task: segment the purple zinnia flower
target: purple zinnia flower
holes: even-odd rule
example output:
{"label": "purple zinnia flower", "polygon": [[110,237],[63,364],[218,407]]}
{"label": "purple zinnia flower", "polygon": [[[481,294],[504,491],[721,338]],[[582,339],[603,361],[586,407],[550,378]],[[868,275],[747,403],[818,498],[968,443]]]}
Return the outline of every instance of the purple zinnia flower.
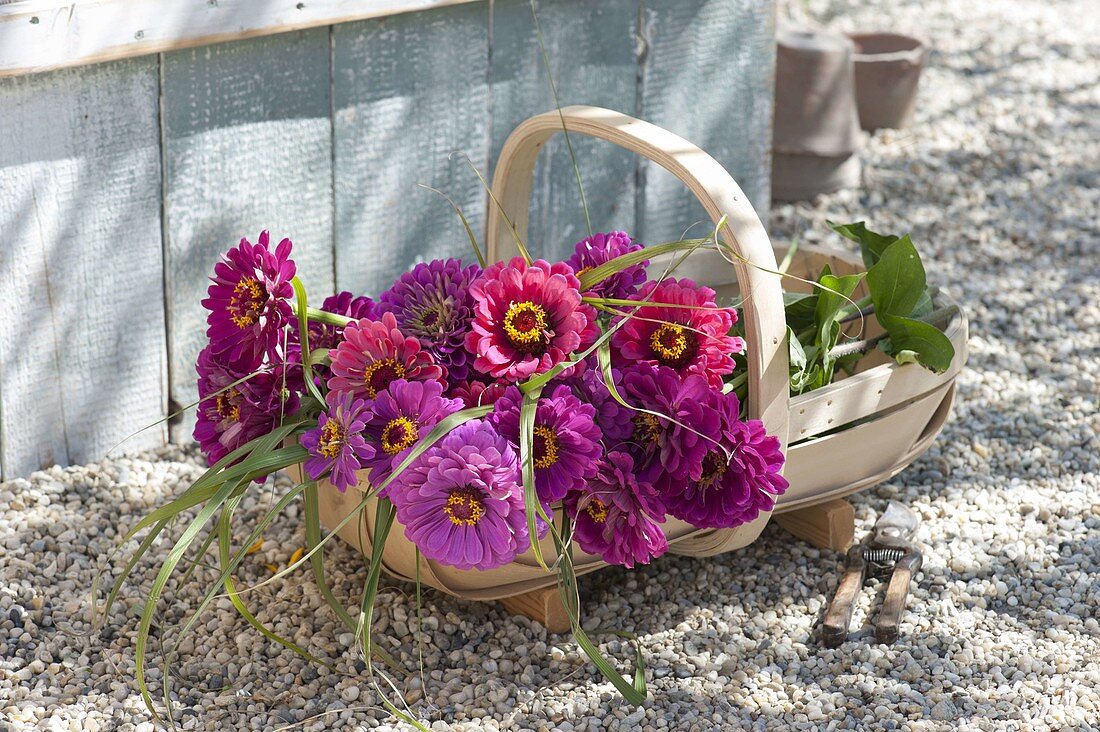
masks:
{"label": "purple zinnia flower", "polygon": [[766,434],[763,423],[758,420],[743,421],[739,420],[739,402],[734,394],[719,396],[719,412],[721,419],[720,444],[712,445],[704,457],[700,477],[687,481],[663,481],[662,493],[670,512],[676,517],[702,528],[730,528],[754,520],[760,512],[773,509],[776,496],[784,492],[790,483],[779,474],[785,460],[778,438]]}
{"label": "purple zinnia flower", "polygon": [[[626,232],[597,233],[575,244],[575,252],[567,261],[578,276],[617,257],[643,248],[640,244],[636,244]],[[626,268],[606,278],[585,291],[586,295],[618,299],[627,299],[636,293],[646,278],[647,261]]]}
{"label": "purple zinnia flower", "polygon": [[[249,441],[268,433],[281,422],[282,418],[295,412],[299,405],[298,393],[302,386],[301,370],[298,364],[289,364],[266,368],[254,363],[247,370],[235,365],[227,365],[209,346],[200,353],[197,361],[199,402],[193,435],[211,465]],[[253,373],[252,377],[238,384],[232,384]]]}
{"label": "purple zinnia flower", "polygon": [[[370,406],[372,412],[364,431],[376,449],[375,455],[364,463],[364,467],[371,468],[370,481],[377,488],[405,458],[417,442],[429,432],[443,418],[463,409],[462,401],[442,397],[443,386],[437,381],[409,381],[400,379],[391,383],[386,391],[380,393]],[[387,495],[389,489],[382,491],[379,495]]]}
{"label": "purple zinnia flower", "polygon": [[641,364],[624,370],[623,381],[626,402],[649,411],[636,411],[632,421],[633,432],[630,445],[635,455],[640,478],[654,480],[658,466],[672,479],[682,481],[699,479],[702,473],[702,463],[706,454],[718,441],[720,425],[719,415],[714,402],[716,391],[710,388],[705,377],[692,374],[682,380],[672,368]]}
{"label": "purple zinnia flower", "polygon": [[466,350],[475,355],[474,367],[496,379],[518,380],[547,371],[564,360],[581,345],[583,337],[592,329],[593,308],[582,304],[579,283],[570,266],[564,263],[550,264],[540,259],[527,264],[520,256],[508,262],[498,262],[488,267],[470,287],[475,303],[473,323],[465,341]]}
{"label": "purple zinnia flower", "polygon": [[[549,395],[539,399],[535,411],[532,450],[536,492],[543,503],[551,503],[561,499],[572,489],[581,487],[594,473],[602,450],[600,429],[595,425],[595,408],[574,396],[567,385],[559,384]],[[505,394],[495,403],[495,410],[487,419],[518,451],[522,394],[517,387],[509,387]]]}
{"label": "purple zinnia flower", "polygon": [[368,415],[366,402],[347,393],[330,392],[328,396],[328,411],[320,414],[318,427],[302,435],[301,443],[309,452],[312,457],[305,462],[305,470],[315,481],[330,470],[329,480],[341,493],[359,483],[356,473],[375,454],[375,448],[367,443],[362,435]]}
{"label": "purple zinnia flower", "polygon": [[267,354],[282,354],[282,330],[293,316],[290,301],[294,294],[291,282],[296,270],[294,262],[289,259],[292,247],[290,239],[282,239],[273,254],[269,249],[269,233],[265,230],[259,236],[258,243],[253,244],[244,238],[216,264],[207,297],[201,304],[209,310],[207,335],[214,353],[223,354],[226,363],[252,362]]}
{"label": "purple zinnia flower", "polygon": [[529,545],[517,456],[508,442],[483,420],[474,420],[457,427],[424,452],[395,480],[390,492],[398,520],[405,528],[405,535],[427,557],[461,569],[487,570],[508,564]]}
{"label": "purple zinnia flower", "polygon": [[464,266],[460,260],[454,258],[418,264],[399,278],[390,289],[380,294],[378,311],[393,313],[402,332],[419,340],[423,348],[431,353],[437,362],[447,369],[450,378],[460,380],[467,379],[469,354],[465,349],[464,343],[473,315],[473,299],[470,293],[470,285],[482,272],[477,265]]}
{"label": "purple zinnia flower", "polygon": [[651,484],[637,480],[632,459],[627,453],[617,451],[608,453],[599,463],[597,472],[584,489],[573,492],[566,498],[566,508],[575,521],[574,538],[583,551],[603,557],[606,562],[631,568],[638,564],[647,564],[667,551],[668,543],[659,524],[664,522],[664,508],[655,488]]}
{"label": "purple zinnia flower", "polygon": [[[637,412],[624,406],[613,397],[598,365],[593,360],[584,371],[566,381],[582,401],[592,405],[596,411],[595,420],[603,435],[604,443],[610,450],[630,439],[633,432],[633,420]],[[616,368],[612,368],[612,381],[619,395],[623,397],[622,372]]]}
{"label": "purple zinnia flower", "polygon": [[397,379],[444,382],[445,372],[420,345],[415,338],[405,336],[397,327],[396,319],[392,313],[385,313],[376,321],[362,319],[348,324],[343,330],[343,340],[330,355],[332,377],[328,383],[329,389],[348,391],[358,396],[374,399]]}

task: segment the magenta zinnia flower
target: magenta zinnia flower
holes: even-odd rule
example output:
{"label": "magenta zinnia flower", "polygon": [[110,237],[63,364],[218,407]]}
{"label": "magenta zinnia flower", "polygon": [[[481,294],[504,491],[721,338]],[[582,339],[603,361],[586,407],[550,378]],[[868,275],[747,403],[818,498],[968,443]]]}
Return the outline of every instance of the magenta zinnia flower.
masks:
{"label": "magenta zinnia flower", "polygon": [[[635,243],[627,233],[621,232],[597,233],[575,244],[575,252],[567,261],[579,277],[583,273],[624,254],[642,249],[641,245]],[[627,299],[634,295],[646,278],[647,261],[626,268],[604,279],[585,292],[594,296],[619,299]]]}
{"label": "magenta zinnia flower", "polygon": [[631,568],[638,564],[647,564],[667,551],[668,543],[659,524],[664,522],[664,508],[656,490],[651,484],[637,481],[632,457],[623,452],[610,452],[599,464],[595,475],[582,490],[573,492],[566,498],[566,509],[575,521],[574,538],[585,552],[601,556],[606,562]]}
{"label": "magenta zinnia flower", "polygon": [[329,389],[347,391],[359,397],[374,399],[397,379],[444,382],[444,371],[420,345],[416,339],[402,334],[392,313],[384,313],[378,321],[362,319],[348,324],[344,329],[343,340],[330,355],[333,376],[328,383]]}
{"label": "magenta zinnia flower", "polygon": [[[539,399],[535,409],[532,455],[536,492],[543,503],[551,503],[564,497],[568,491],[583,486],[585,480],[593,475],[602,450],[600,429],[595,425],[595,408],[574,396],[567,385],[560,384],[547,396]],[[518,451],[522,395],[518,387],[509,387],[505,394],[495,404],[495,410],[487,419]]]}
{"label": "magenta zinnia flower", "polygon": [[[301,368],[298,364],[277,365],[256,373],[262,366],[253,363],[247,370],[234,365],[227,365],[209,346],[200,353],[197,360],[199,405],[193,435],[211,465],[229,453],[256,438],[266,434],[279,425],[283,417],[294,413],[300,407],[298,394],[302,386]],[[232,384],[253,373],[252,377],[238,384]]]}
{"label": "magenta zinnia flower", "polygon": [[[597,364],[593,362],[580,374],[575,374],[567,380],[574,393],[583,401],[593,406],[596,413],[595,421],[602,433],[605,446],[610,450],[630,439],[633,432],[633,419],[637,413],[619,403],[612,395],[602,373]],[[612,368],[612,381],[621,397],[624,393],[622,387],[622,372],[618,369]],[[591,357],[585,361],[595,361]]]}
{"label": "magenta zinnia flower", "polygon": [[[365,430],[367,437],[376,448],[375,455],[365,462],[364,467],[370,468],[370,481],[375,486],[379,486],[405,458],[420,439],[426,436],[437,423],[445,417],[462,409],[463,405],[460,400],[444,398],[442,385],[435,381],[416,382],[400,379],[390,384],[386,391],[380,393],[370,406],[371,412]],[[388,495],[388,490],[384,490],[380,495]]]}
{"label": "magenta zinnia flower", "polygon": [[698,480],[702,474],[702,462],[708,451],[718,442],[720,424],[719,415],[714,400],[718,392],[710,388],[705,378],[693,374],[682,380],[670,367],[640,364],[624,370],[623,381],[626,402],[647,411],[636,411],[632,421],[633,432],[630,443],[640,477],[645,480],[654,480],[658,471],[662,471],[674,481]]}
{"label": "magenta zinnia flower", "polygon": [[406,536],[427,557],[461,569],[491,569],[508,564],[528,546],[528,534],[517,457],[511,446],[483,420],[474,420],[457,427],[424,452],[394,482],[389,493]]}
{"label": "magenta zinnia flower", "polygon": [[311,455],[304,467],[311,479],[317,480],[329,471],[330,482],[341,492],[359,484],[356,474],[375,453],[375,448],[366,442],[362,434],[368,414],[366,402],[347,393],[330,392],[328,396],[328,411],[320,414],[318,427],[302,435],[301,443]]}
{"label": "magenta zinnia flower", "polygon": [[731,308],[717,308],[714,291],[686,279],[679,280],[648,281],[633,299],[679,305],[684,307],[642,306],[628,318],[628,322],[612,335],[612,344],[622,361],[659,364],[673,369],[682,376],[697,374],[704,376],[714,388],[721,388],[723,375],[731,373],[734,369],[733,354],[744,351],[743,339],[727,335],[736,321],[736,312]]}
{"label": "magenta zinnia flower", "polygon": [[663,481],[662,494],[671,514],[701,528],[730,528],[754,520],[762,510],[772,510],[776,496],[784,492],[790,484],[780,474],[784,459],[778,438],[766,434],[763,423],[758,420],[743,421],[739,420],[739,403],[737,397],[731,394],[719,397],[719,411],[721,418],[720,443],[711,447],[704,457],[700,477],[687,481]]}
{"label": "magenta zinnia flower", "polygon": [[273,254],[269,249],[269,233],[264,230],[255,245],[243,237],[238,246],[229,250],[215,266],[212,283],[202,304],[209,311],[207,335],[214,353],[221,354],[225,363],[254,362],[266,354],[282,354],[283,328],[293,316],[290,301],[294,294],[291,282],[296,270],[294,262],[289,259],[292,247],[290,239],[281,240]]}
{"label": "magenta zinnia flower", "polygon": [[508,263],[499,262],[492,265],[471,285],[475,317],[465,342],[467,350],[475,355],[474,368],[491,376],[515,381],[546,371],[564,360],[581,344],[582,336],[591,326],[592,309],[582,305],[578,281],[569,265],[562,263],[550,264],[540,259],[527,265],[522,258],[516,257]]}
{"label": "magenta zinnia flower", "polygon": [[446,368],[449,378],[459,380],[467,379],[469,354],[463,345],[473,316],[473,299],[470,293],[470,285],[482,272],[477,265],[464,266],[460,260],[454,258],[418,264],[399,278],[392,287],[379,297],[378,311],[393,313],[402,332],[419,340],[422,347],[431,353],[437,362]]}
{"label": "magenta zinnia flower", "polygon": [[492,405],[503,396],[509,385],[505,382],[496,382],[488,383],[475,379],[465,380],[453,384],[447,394],[449,398],[458,399],[462,401],[466,407],[472,407]]}

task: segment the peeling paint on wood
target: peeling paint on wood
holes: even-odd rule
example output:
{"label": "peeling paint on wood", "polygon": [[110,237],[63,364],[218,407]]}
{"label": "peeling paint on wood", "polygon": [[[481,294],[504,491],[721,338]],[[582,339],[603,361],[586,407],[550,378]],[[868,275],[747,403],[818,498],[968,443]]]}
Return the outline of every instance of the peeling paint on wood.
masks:
{"label": "peeling paint on wood", "polygon": [[[0,81],[0,129],[5,137],[0,152],[0,284],[4,305],[0,320],[0,416],[0,459],[4,477],[16,477],[51,464],[96,461],[128,433],[163,417],[166,395],[164,318],[161,279],[160,175],[156,62],[148,59]],[[127,442],[127,450],[163,444],[166,430],[160,425]]]}
{"label": "peeling paint on wood", "polygon": [[[635,36],[638,9],[637,0],[555,0],[538,4],[539,20],[562,106],[573,104],[593,104],[633,114],[636,105],[637,79]],[[529,0],[497,0],[494,4],[492,50],[492,92],[493,160],[512,129],[526,118],[555,107],[537,38]],[[574,243],[588,234],[574,171],[562,135],[554,137],[541,154],[535,173],[529,229],[529,246],[534,255],[551,260],[567,257]],[[594,231],[633,230],[635,201],[635,156],[621,149],[589,138],[572,137],[573,148],[580,170]]]}
{"label": "peeling paint on wood", "polygon": [[[640,117],[686,138],[713,156],[736,180],[766,224],[770,190],[770,148],[774,74],[774,0],[643,0],[644,44],[641,85]],[[678,239],[689,224],[708,220],[701,207],[674,177],[652,165],[643,165],[644,192],[639,203],[640,233],[648,243]],[[695,228],[692,235],[705,235],[709,226]]]}
{"label": "peeling paint on wood", "polygon": [[[270,229],[274,243],[286,235],[294,241],[294,258],[311,298],[319,300],[333,291],[330,59],[329,30],[320,29],[166,54],[163,58],[163,89],[167,252],[168,270],[166,298],[169,322],[171,398],[182,406],[196,399],[194,362],[205,342],[206,312],[201,306],[213,267],[220,254],[246,236],[253,242],[262,228]],[[175,440],[191,435],[193,413],[172,431]]]}
{"label": "peeling paint on wood", "polygon": [[416,261],[452,256],[474,260],[467,235],[449,203],[416,185],[423,182],[448,194],[463,210],[479,237],[484,226],[485,192],[472,171],[454,152],[466,153],[484,173],[487,163],[488,92],[486,84],[488,57],[488,3],[452,7],[339,26],[334,29],[335,167],[337,282],[341,288],[376,295]]}

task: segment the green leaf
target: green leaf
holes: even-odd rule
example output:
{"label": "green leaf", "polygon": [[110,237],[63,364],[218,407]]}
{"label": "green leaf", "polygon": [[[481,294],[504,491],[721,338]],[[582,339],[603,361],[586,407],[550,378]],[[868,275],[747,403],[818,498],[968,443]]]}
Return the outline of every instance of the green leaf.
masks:
{"label": "green leaf", "polygon": [[830,221],[825,222],[837,233],[860,244],[861,254],[865,267],[870,268],[875,265],[885,250],[892,244],[900,238],[895,235],[884,235],[873,232],[866,228],[864,222],[859,222],[848,224],[837,224]]}
{"label": "green leaf", "polygon": [[798,331],[813,325],[819,296],[816,292],[812,294],[783,292],[786,323]]}
{"label": "green leaf", "polygon": [[905,236],[890,245],[882,254],[877,263],[867,271],[868,286],[877,316],[887,315],[910,316],[924,292],[926,284],[925,272],[920,257],[909,237]]}
{"label": "green leaf", "polygon": [[913,359],[923,366],[937,373],[942,373],[948,369],[954,356],[954,348],[950,339],[936,326],[923,321],[905,317],[889,315],[879,315],[878,319],[890,335],[890,352],[896,355],[905,353],[904,359]]}
{"label": "green leaf", "polygon": [[815,325],[817,332],[817,338],[815,342],[825,354],[835,345],[840,331],[839,319],[842,311],[851,301],[851,296],[862,280],[864,275],[861,273],[839,277],[832,275],[827,266],[818,281],[824,289],[818,291],[815,313]]}

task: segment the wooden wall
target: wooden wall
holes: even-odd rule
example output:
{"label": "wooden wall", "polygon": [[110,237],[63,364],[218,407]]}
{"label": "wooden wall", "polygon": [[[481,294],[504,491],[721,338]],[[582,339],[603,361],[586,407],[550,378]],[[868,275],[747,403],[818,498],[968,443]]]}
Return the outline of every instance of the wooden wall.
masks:
{"label": "wooden wall", "polygon": [[[414,262],[440,256],[469,256],[465,235],[449,206],[416,183],[443,189],[463,208],[477,231],[483,230],[486,196],[461,153],[490,178],[492,160],[515,123],[553,106],[527,0],[494,0],[439,8],[0,80],[0,474],[9,479],[48,465],[97,461],[121,438],[195,398],[193,362],[203,342],[206,277],[219,253],[263,228],[295,240],[295,258],[311,295],[318,298],[338,288],[374,294]],[[763,214],[767,213],[775,0],[541,0],[540,19],[562,104],[593,103],[639,115],[700,144],[728,168]],[[598,142],[574,140],[595,229],[626,229],[649,243],[675,238],[705,214],[670,177]],[[559,135],[540,160],[532,200],[531,249],[538,255],[561,258],[585,229],[572,168]],[[128,451],[189,438],[192,420],[147,429],[118,449]]]}

